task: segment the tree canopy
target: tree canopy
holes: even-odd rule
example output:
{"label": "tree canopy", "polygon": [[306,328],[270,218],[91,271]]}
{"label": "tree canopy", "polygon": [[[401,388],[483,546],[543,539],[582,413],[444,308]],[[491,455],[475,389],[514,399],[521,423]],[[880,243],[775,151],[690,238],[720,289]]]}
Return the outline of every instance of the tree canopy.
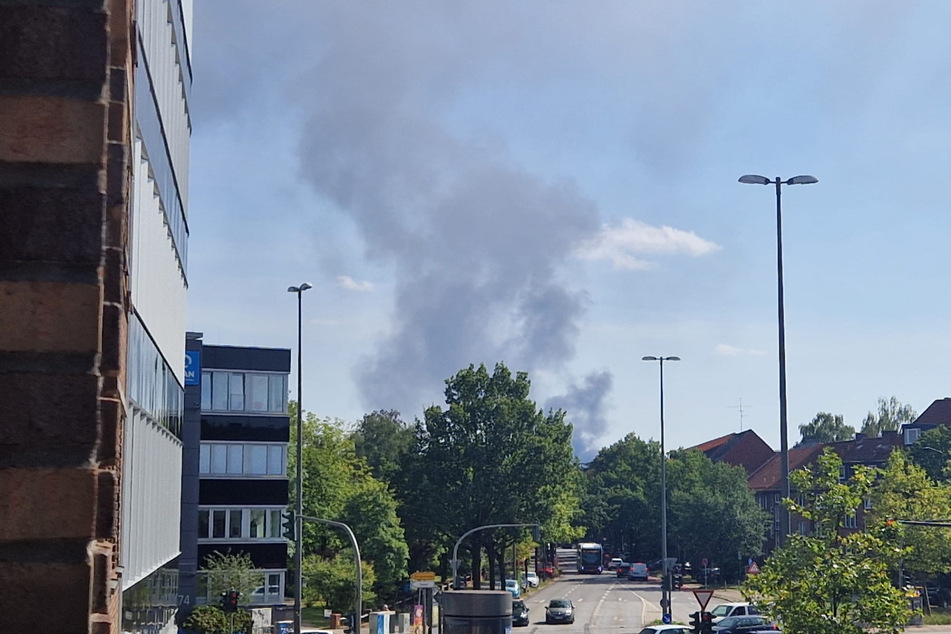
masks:
{"label": "tree canopy", "polygon": [[812,524],[812,533],[807,535],[791,534],[786,545],[771,554],[762,567],[760,574],[750,577],[743,587],[744,596],[758,604],[771,618],[781,619],[783,631],[789,634],[864,634],[866,628],[896,634],[903,630],[909,614],[907,600],[902,591],[892,585],[889,575],[889,563],[900,553],[896,534],[888,524],[868,524],[865,531],[846,530],[847,518],[854,517],[869,495],[877,470],[856,465],[847,481],[840,480],[841,459],[830,449],[826,449],[812,466],[790,473],[790,479],[802,502],[783,500],[788,508]]}
{"label": "tree canopy", "polygon": [[863,422],[861,432],[867,436],[872,437],[880,436],[883,431],[897,431],[903,424],[913,422],[918,416],[917,412],[909,405],[900,404],[897,397],[893,396],[887,400],[881,396],[878,400],[878,408],[876,413],[869,411]]}
{"label": "tree canopy", "polygon": [[798,447],[807,442],[827,443],[851,440],[855,435],[855,429],[851,426],[845,424],[842,415],[835,415],[825,412],[818,412],[811,422],[798,427],[802,437]]}

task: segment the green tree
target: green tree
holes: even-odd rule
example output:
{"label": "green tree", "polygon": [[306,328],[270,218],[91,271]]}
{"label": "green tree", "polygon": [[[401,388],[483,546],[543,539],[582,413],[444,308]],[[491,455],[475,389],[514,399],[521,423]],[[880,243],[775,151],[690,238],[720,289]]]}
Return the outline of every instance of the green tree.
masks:
{"label": "green tree", "polygon": [[809,441],[821,443],[827,443],[851,440],[855,435],[855,429],[851,426],[845,424],[842,415],[835,415],[825,412],[818,412],[810,423],[798,426],[802,439],[796,446],[800,446]]}
{"label": "green tree", "polygon": [[182,628],[186,631],[204,634],[224,634],[230,632],[251,634],[253,625],[253,617],[249,610],[240,609],[232,615],[224,613],[220,607],[211,605],[196,606],[182,624]]}
{"label": "green tree", "polygon": [[217,598],[224,592],[233,589],[238,591],[244,599],[247,599],[260,582],[261,576],[256,570],[249,553],[243,552],[232,553],[230,549],[223,553],[216,551],[205,557],[204,564],[202,570],[205,574],[208,581],[208,586],[211,596]]}
{"label": "green tree", "polygon": [[949,460],[951,460],[951,427],[944,425],[940,425],[932,429],[923,432],[916,442],[907,448],[910,459],[925,470],[930,478],[937,482],[947,482],[951,476],[951,470],[949,470]]}
{"label": "green tree", "polygon": [[798,470],[790,475],[794,490],[799,492],[802,504],[787,499],[783,501],[789,510],[812,522],[813,532],[808,535],[791,535],[785,547],[774,552],[764,563],[760,574],[749,578],[743,588],[744,597],[760,605],[770,617],[781,619],[784,631],[790,634],[863,634],[867,628],[894,634],[902,631],[909,615],[908,602],[902,591],[892,585],[888,573],[888,565],[898,553],[899,547],[890,528],[882,525],[867,526],[865,531],[845,531],[846,519],[854,515],[869,495],[877,470],[860,466],[853,467],[852,475],[846,481],[840,481],[841,458],[827,448],[811,467]]}
{"label": "green tree", "polygon": [[[346,523],[354,533],[361,551],[361,557],[377,571],[375,593],[387,600],[396,595],[399,581],[406,577],[407,548],[394,496],[386,484],[374,478],[365,460],[357,456],[353,441],[340,420],[321,419],[308,411],[303,418],[303,501],[304,515]],[[304,521],[303,550],[305,556],[316,555],[332,561],[342,550],[350,547],[348,537],[338,529],[319,523]],[[289,456],[289,472],[294,473],[296,456]],[[296,445],[296,430],[292,425],[291,446]],[[292,416],[296,416],[296,403],[291,403]],[[292,481],[292,497],[296,495]]]}
{"label": "green tree", "polygon": [[669,552],[677,554],[685,561],[697,561],[706,558],[721,568],[728,579],[740,579],[747,558],[760,556],[770,515],[759,506],[748,484],[748,477],[744,468],[724,463],[715,463],[699,450],[682,451],[673,452],[668,461],[668,534],[670,542]]}
{"label": "green tree", "polygon": [[414,438],[413,428],[402,421],[399,412],[392,410],[379,410],[364,416],[351,434],[357,456],[363,458],[369,466],[374,477],[390,485],[396,482],[406,456],[412,449]]}
{"label": "green tree", "polygon": [[[922,468],[909,461],[902,451],[896,449],[891,456],[883,471],[882,477],[877,479],[870,495],[871,508],[865,518],[871,517],[879,524],[892,520],[932,520],[951,517],[951,488],[945,483],[935,483]],[[904,569],[913,576],[918,576],[944,572],[951,568],[951,529],[940,527],[918,526],[901,526],[903,549],[902,556]],[[892,568],[896,573],[899,561],[891,561]]]}
{"label": "green tree", "polygon": [[916,411],[909,405],[902,404],[893,396],[887,400],[881,396],[878,400],[878,413],[868,412],[863,422],[861,432],[870,438],[880,436],[883,431],[894,431],[899,430],[902,424],[913,422],[918,416]]}
{"label": "green tree", "polygon": [[[529,398],[530,382],[525,372],[512,373],[500,362],[490,374],[484,365],[463,369],[446,381],[446,409],[435,405],[425,411],[423,421],[416,421],[413,460],[406,473],[413,480],[405,484],[401,498],[404,503],[404,517],[413,542],[428,538],[441,545],[441,572],[447,572],[446,554],[458,537],[473,527],[503,523],[540,523],[547,539],[570,533],[580,497],[577,462],[571,445],[572,429],[561,410],[544,414]],[[480,532],[467,539],[460,555],[468,550],[470,566],[474,571],[480,567],[483,544],[491,542],[495,568],[504,562],[500,555],[514,540],[527,541],[529,529],[515,534],[510,531]]]}
{"label": "green tree", "polygon": [[[303,599],[308,605],[323,604],[328,608],[338,613],[347,613],[355,609],[355,565],[352,548],[347,548],[339,552],[331,559],[315,555],[309,555],[304,558],[303,567],[304,586]],[[373,589],[376,584],[374,569],[372,563],[364,562],[361,567],[362,585],[362,604],[371,605],[378,599]]]}

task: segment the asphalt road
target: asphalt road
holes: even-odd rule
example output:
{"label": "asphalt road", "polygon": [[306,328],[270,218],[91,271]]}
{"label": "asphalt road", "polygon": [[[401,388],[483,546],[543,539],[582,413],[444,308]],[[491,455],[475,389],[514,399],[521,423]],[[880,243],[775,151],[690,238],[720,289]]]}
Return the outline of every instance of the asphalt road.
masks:
{"label": "asphalt road", "polygon": [[[528,628],[517,628],[529,634],[548,631],[567,634],[571,632],[583,632],[587,634],[612,633],[616,634],[637,633],[646,625],[661,620],[662,611],[660,605],[661,593],[658,581],[634,582],[618,578],[613,571],[596,575],[564,574],[524,598],[529,610],[530,624]],[[571,600],[576,608],[575,624],[545,625],[545,605],[552,598],[566,598]],[[672,592],[672,614],[674,622],[689,623],[689,613],[699,610],[699,603],[691,590]],[[715,597],[708,604],[707,609],[725,600]]]}

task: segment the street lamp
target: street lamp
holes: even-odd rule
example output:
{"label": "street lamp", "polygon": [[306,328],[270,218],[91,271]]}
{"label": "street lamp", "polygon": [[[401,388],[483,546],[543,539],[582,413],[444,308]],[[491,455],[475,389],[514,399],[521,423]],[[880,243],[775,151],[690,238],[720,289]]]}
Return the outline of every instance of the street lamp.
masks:
{"label": "street lamp", "polygon": [[295,538],[295,557],[294,629],[295,633],[301,633],[302,577],[302,531],[303,527],[302,456],[302,374],[301,370],[302,344],[302,293],[313,286],[305,282],[297,286],[291,286],[286,290],[290,293],[296,293],[298,301],[298,329],[297,398],[297,417],[296,426],[297,436],[296,459],[296,511],[294,532]]}
{"label": "street lamp", "polygon": [[[778,323],[780,424],[781,482],[781,497],[787,500],[790,496],[787,420],[784,306],[783,281],[781,190],[781,185],[812,184],[819,182],[816,177],[809,175],[796,176],[783,181],[778,175],[774,181],[759,175],[745,175],[739,178],[740,183],[748,184],[775,185],[776,193],[777,223],[777,259],[778,281]],[[789,511],[781,503],[780,507],[781,519],[781,530],[777,540],[779,546],[784,545],[787,536],[791,531]]]}
{"label": "street lamp", "polygon": [[671,623],[670,586],[670,580],[668,572],[667,531],[667,501],[666,478],[666,463],[664,423],[663,376],[663,365],[665,361],[679,361],[680,357],[672,356],[665,357],[649,356],[644,356],[641,361],[659,361],[660,375],[660,419],[661,469],[661,487],[662,491],[661,500],[662,568],[662,596],[661,605],[664,617],[664,623]]}

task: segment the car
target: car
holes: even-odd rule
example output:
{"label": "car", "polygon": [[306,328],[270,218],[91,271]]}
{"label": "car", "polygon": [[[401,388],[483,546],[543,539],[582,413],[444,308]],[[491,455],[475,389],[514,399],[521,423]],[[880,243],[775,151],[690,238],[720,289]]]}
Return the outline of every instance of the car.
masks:
{"label": "car", "polygon": [[692,634],[693,630],[689,626],[672,624],[657,624],[646,627],[639,632],[639,634]]}
{"label": "car", "polygon": [[519,586],[518,581],[514,579],[505,579],[505,589],[509,591],[512,595],[514,599],[518,599],[520,596],[521,590]]}
{"label": "car", "polygon": [[613,558],[609,560],[607,567],[609,571],[617,569],[619,565],[623,563],[623,560],[619,558]]}
{"label": "car", "polygon": [[723,603],[716,606],[711,610],[712,622],[715,626],[723,619],[728,617],[754,615],[761,614],[756,606],[745,602],[733,602],[731,603]]}
{"label": "car", "polygon": [[529,609],[522,600],[513,600],[512,607],[512,626],[529,626]]}
{"label": "car", "polygon": [[629,580],[648,581],[648,569],[647,565],[641,562],[630,563],[628,575]]}
{"label": "car", "polygon": [[749,634],[755,631],[761,631],[770,627],[770,623],[765,617],[757,615],[746,615],[744,616],[735,616],[725,617],[713,626],[713,630],[715,634]]}
{"label": "car", "polygon": [[616,568],[617,577],[623,578],[628,576],[630,570],[631,564],[627,562],[623,562]]}
{"label": "car", "polygon": [[571,601],[567,599],[562,598],[560,599],[551,599],[546,607],[546,624],[559,623],[574,623],[574,607]]}
{"label": "car", "polygon": [[533,572],[528,572],[525,576],[526,581],[528,582],[529,586],[534,587],[538,587],[540,582],[537,573]]}

